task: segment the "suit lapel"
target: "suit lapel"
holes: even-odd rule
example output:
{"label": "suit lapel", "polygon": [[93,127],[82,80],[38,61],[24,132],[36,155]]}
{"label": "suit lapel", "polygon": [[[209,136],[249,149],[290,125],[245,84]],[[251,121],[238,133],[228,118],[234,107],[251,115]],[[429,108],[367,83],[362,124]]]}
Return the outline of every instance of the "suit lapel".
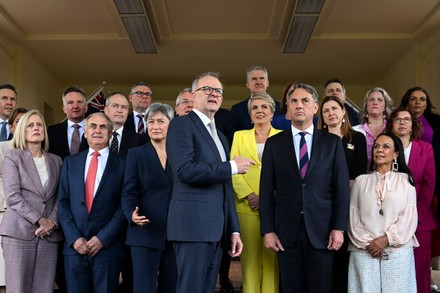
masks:
{"label": "suit lapel", "polygon": [[117,167],[113,164],[117,163],[115,161],[117,155],[113,153],[110,150],[109,154],[105,168],[101,178],[101,180],[95,194],[95,198],[98,196],[100,191],[109,179],[110,176],[113,169]]}
{"label": "suit lapel", "polygon": [[29,150],[28,150],[21,153],[22,159],[27,172],[36,189],[36,190],[40,195],[43,199],[44,197],[44,189],[41,183],[40,177],[38,173],[37,169],[35,165],[34,160]]}
{"label": "suit lapel", "polygon": [[258,165],[261,165],[261,163],[258,157],[257,147],[256,146],[256,142],[255,138],[254,129],[250,129],[252,130],[246,130],[245,134],[244,132],[244,137],[243,142],[244,146],[247,151],[248,155],[249,153],[250,155],[254,161],[258,163]]}
{"label": "suit lapel", "polygon": [[[208,131],[206,127],[198,116],[198,115],[191,111],[188,115],[193,121],[196,127],[200,132],[212,150],[219,162],[221,159],[219,152],[211,135]],[[222,143],[223,147],[225,147],[225,142],[220,139]],[[225,148],[226,152],[227,148]],[[227,152],[226,155],[228,156]],[[221,135],[218,136],[221,137]]]}
{"label": "suit lapel", "polygon": [[420,145],[417,141],[413,141],[412,144],[408,166],[410,170],[414,170],[417,169],[417,158],[419,158],[421,150]]}
{"label": "suit lapel", "polygon": [[305,177],[310,173],[316,163],[318,156],[319,158],[318,153],[320,152],[321,148],[317,146],[321,145],[322,135],[322,133],[318,130],[315,127],[312,139],[312,147],[310,156],[309,160],[309,164]]}
{"label": "suit lapel", "polygon": [[293,172],[298,179],[302,181],[300,174],[298,166],[298,162],[297,162],[295,149],[293,139],[292,131],[289,129],[290,130],[285,130],[283,133],[286,135],[284,136],[285,142],[286,147],[287,145],[286,154],[286,162],[288,162],[287,166],[292,166]]}
{"label": "suit lapel", "polygon": [[[45,156],[45,160],[47,168],[49,178],[53,179],[58,178],[59,174],[59,170],[57,173],[58,166],[55,164],[55,160],[51,159],[47,156]],[[54,190],[58,187],[58,180],[49,180],[48,183],[46,190],[46,195],[50,195],[54,194]]]}

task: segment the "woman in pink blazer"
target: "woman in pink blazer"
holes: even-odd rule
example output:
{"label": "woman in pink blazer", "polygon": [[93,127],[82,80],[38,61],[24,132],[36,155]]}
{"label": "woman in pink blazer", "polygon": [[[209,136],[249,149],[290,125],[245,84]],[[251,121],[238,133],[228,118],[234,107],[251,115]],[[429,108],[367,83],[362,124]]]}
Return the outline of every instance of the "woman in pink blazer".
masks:
{"label": "woman in pink blazer", "polygon": [[42,115],[36,110],[31,110],[20,119],[12,141],[13,148],[5,153],[2,172],[4,191],[7,208],[0,225],[0,232],[6,271],[6,286],[8,292],[35,293],[53,292],[57,254],[58,242],[62,240],[62,235],[58,229],[57,201],[58,180],[62,161],[58,156],[46,152],[48,148],[48,142],[46,128]]}
{"label": "woman in pink blazer", "polygon": [[434,213],[431,208],[431,205],[434,194],[436,175],[434,156],[432,145],[417,139],[421,133],[420,123],[406,108],[398,108],[391,113],[390,118],[390,122],[387,126],[387,131],[396,134],[401,140],[405,150],[405,159],[413,176],[415,183],[417,198],[418,226],[415,234],[419,242],[420,246],[414,250],[416,271],[417,288],[417,292],[422,293],[431,293],[430,286],[431,241],[432,236],[432,232],[437,226]]}

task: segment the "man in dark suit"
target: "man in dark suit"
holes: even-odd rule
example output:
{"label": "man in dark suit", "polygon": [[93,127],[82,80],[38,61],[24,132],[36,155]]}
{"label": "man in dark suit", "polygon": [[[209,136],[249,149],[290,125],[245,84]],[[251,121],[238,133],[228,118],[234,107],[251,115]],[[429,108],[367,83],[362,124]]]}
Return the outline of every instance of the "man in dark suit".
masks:
{"label": "man in dark suit", "polygon": [[[265,92],[269,86],[268,72],[266,68],[262,66],[252,66],[247,69],[246,74],[246,80],[247,78],[246,86],[250,91],[251,96],[255,93]],[[248,111],[248,103],[249,97],[231,107],[231,112],[234,118],[234,122],[236,130],[252,129],[253,127]],[[280,104],[277,100],[276,105],[275,115],[280,115]]]}
{"label": "man in dark suit", "polygon": [[59,191],[59,218],[65,236],[64,257],[66,277],[68,292],[117,292],[118,287],[120,267],[124,251],[124,233],[123,228],[125,221],[121,206],[121,197],[125,165],[123,159],[109,150],[108,146],[109,138],[112,132],[112,125],[110,120],[105,114],[98,112],[89,116],[86,120],[85,136],[89,144],[89,150],[70,156],[66,157],[61,171]]}
{"label": "man in dark suit", "polygon": [[84,121],[87,110],[86,97],[84,91],[80,88],[76,86],[72,86],[65,89],[62,96],[63,106],[63,111],[67,117],[65,121],[48,127],[49,147],[49,152],[50,152],[59,156],[63,159],[67,156],[85,150],[87,146],[80,147],[84,132]]}
{"label": "man in dark suit", "polygon": [[288,94],[288,102],[289,110],[292,115],[292,128],[267,139],[263,155],[260,192],[260,209],[261,231],[265,238],[265,246],[277,252],[283,292],[331,292],[333,254],[343,243],[343,233],[347,230],[349,202],[349,177],[341,139],[334,135],[315,129],[313,125],[313,117],[318,109],[318,95],[315,89],[309,85],[298,83]]}
{"label": "man in dark suit", "polygon": [[153,97],[153,93],[149,86],[144,82],[139,82],[133,85],[128,96],[129,100],[132,105],[132,113],[129,114],[127,119],[124,125],[125,128],[140,134],[148,137],[145,119],[145,112],[148,107],[152,102]]}
{"label": "man in dark suit", "polygon": [[187,115],[177,117],[171,121],[168,131],[166,144],[168,159],[174,175],[174,187],[169,209],[167,228],[168,239],[174,242],[178,271],[177,292],[182,293],[205,292],[214,292],[219,267],[222,248],[222,244],[230,240],[229,250],[232,257],[239,256],[243,248],[239,233],[239,225],[234,202],[231,178],[234,173],[246,173],[251,163],[256,164],[251,160],[236,156],[232,161],[227,161],[229,150],[227,140],[221,133],[217,133],[214,120],[214,115],[219,108],[223,99],[223,87],[216,73],[209,72],[198,75],[192,85],[192,91],[195,98],[194,109]]}
{"label": "man in dark suit", "polygon": [[10,130],[10,125],[9,120],[8,122],[9,117],[16,107],[16,104],[18,99],[18,95],[15,87],[9,84],[0,85],[0,141],[6,141],[12,139],[12,136]]}
{"label": "man in dark suit", "polygon": [[337,96],[344,104],[345,109],[349,118],[351,125],[354,126],[359,124],[359,116],[357,111],[351,106],[347,100],[346,91],[345,87],[342,82],[342,81],[336,78],[332,78],[328,80],[327,80],[324,86],[324,97],[327,96]]}

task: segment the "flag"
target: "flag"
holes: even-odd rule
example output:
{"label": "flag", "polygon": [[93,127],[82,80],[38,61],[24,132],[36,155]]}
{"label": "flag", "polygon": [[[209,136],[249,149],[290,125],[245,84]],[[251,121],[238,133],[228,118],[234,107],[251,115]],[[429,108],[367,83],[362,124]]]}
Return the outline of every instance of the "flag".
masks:
{"label": "flag", "polygon": [[104,84],[103,84],[89,96],[86,100],[86,104],[88,105],[88,109],[86,113],[86,117],[93,113],[99,112],[100,111],[104,111],[105,103],[104,88]]}

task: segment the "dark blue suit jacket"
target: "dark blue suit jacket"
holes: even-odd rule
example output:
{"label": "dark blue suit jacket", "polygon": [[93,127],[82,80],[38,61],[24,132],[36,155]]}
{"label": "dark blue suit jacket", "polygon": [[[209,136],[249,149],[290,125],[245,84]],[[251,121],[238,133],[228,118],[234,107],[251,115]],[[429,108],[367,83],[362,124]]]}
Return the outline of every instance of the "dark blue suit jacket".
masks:
{"label": "dark blue suit jacket", "polygon": [[[169,240],[178,241],[209,242],[218,242],[225,233],[228,239],[231,232],[239,232],[239,224],[236,212],[231,177],[231,168],[229,162],[222,162],[220,155],[212,138],[206,127],[194,112],[190,112],[188,115],[176,117],[170,122],[167,138],[167,151],[168,159],[174,174],[174,187],[169,209],[167,234]],[[229,154],[229,148],[225,136],[219,131],[219,136],[227,155]]]}
{"label": "dark blue suit jacket", "polygon": [[[148,144],[130,149],[127,156],[124,185],[122,196],[122,209],[129,223],[127,232],[126,245],[133,246],[148,247],[161,250],[165,249],[166,231],[168,208],[172,190],[173,178],[171,169],[167,162],[166,170],[164,170],[153,146],[149,142]],[[132,214],[137,205],[139,208],[139,214],[144,216],[150,220],[149,225],[139,226],[131,221]]]}
{"label": "dark blue suit jacket", "polygon": [[59,218],[66,239],[64,247],[64,255],[76,255],[77,253],[72,246],[77,239],[83,236],[87,241],[95,235],[105,247],[98,253],[110,256],[123,256],[123,252],[124,236],[123,229],[125,221],[121,206],[121,197],[125,164],[124,160],[117,155],[110,152],[106,166],[99,186],[96,192],[91,211],[89,215],[85,205],[84,176],[86,159],[89,150],[77,154],[66,157],[61,171],[59,191]]}
{"label": "dark blue suit jacket", "polygon": [[319,249],[327,249],[328,240],[331,230],[347,230],[349,207],[349,175],[341,139],[335,135],[315,129],[313,135],[312,151],[307,172],[304,179],[301,178],[294,149],[292,131],[288,130],[282,132],[269,138],[266,142],[262,160],[262,168],[260,190],[260,209],[261,231],[262,235],[275,231],[284,247],[293,247],[300,232],[301,220],[301,208],[304,213],[304,221],[308,236],[314,248]]}

